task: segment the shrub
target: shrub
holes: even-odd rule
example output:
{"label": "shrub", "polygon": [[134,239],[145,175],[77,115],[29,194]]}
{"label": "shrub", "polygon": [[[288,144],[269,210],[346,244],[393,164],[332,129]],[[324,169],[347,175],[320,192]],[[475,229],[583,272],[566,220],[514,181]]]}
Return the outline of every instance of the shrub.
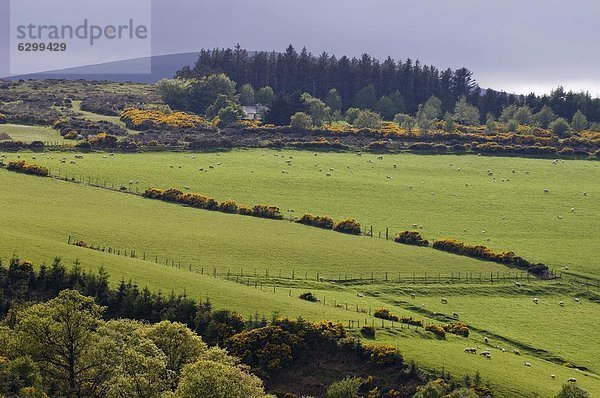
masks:
{"label": "shrub", "polygon": [[418,320],[411,317],[402,317],[398,320],[402,323],[410,325],[419,327],[423,327],[423,322],[422,320]]}
{"label": "shrub", "polygon": [[107,133],[99,133],[99,134],[88,137],[88,141],[92,147],[105,148],[113,148],[117,146],[117,142],[118,140],[116,136],[105,134]]}
{"label": "shrub", "polygon": [[49,170],[45,167],[30,163],[28,163],[23,160],[18,161],[12,161],[8,163],[7,168],[8,170],[22,173],[27,174],[41,176],[49,176]]}
{"label": "shrub", "polygon": [[302,224],[325,229],[333,229],[334,223],[333,219],[328,216],[317,216],[310,214],[306,213],[301,216],[296,222]]}
{"label": "shrub", "polygon": [[75,139],[79,136],[78,135],[77,131],[73,130],[69,130],[63,137],[63,138],[68,139]]}
{"label": "shrub", "polygon": [[401,365],[403,364],[403,358],[401,354],[397,348],[392,346],[386,345],[368,345],[364,346],[364,350],[365,354],[369,356],[369,361],[375,365],[385,367]]}
{"label": "shrub", "polygon": [[300,299],[312,302],[316,302],[319,300],[310,292],[304,292],[306,293],[302,293],[299,297]]}
{"label": "shrub", "polygon": [[568,383],[563,385],[561,391],[558,393],[557,398],[589,398],[590,396],[588,392],[580,387],[572,383]]}
{"label": "shrub", "polygon": [[470,331],[467,325],[461,322],[446,324],[442,325],[442,329],[443,328],[445,332],[457,335],[464,337],[468,337],[470,333]]}
{"label": "shrub", "polygon": [[327,390],[326,398],[352,398],[357,397],[360,388],[362,384],[362,379],[355,377],[348,377],[332,384],[330,386]]}
{"label": "shrub", "polygon": [[304,131],[309,129],[313,126],[313,122],[311,117],[307,114],[303,112],[297,112],[291,116],[290,123],[290,127],[295,130],[300,131]]}
{"label": "shrub", "polygon": [[386,320],[395,321],[397,322],[399,320],[398,316],[394,315],[390,312],[388,308],[378,308],[380,309],[376,309],[373,315],[374,317]]}
{"label": "shrub", "polygon": [[439,337],[441,338],[445,338],[446,333],[443,327],[434,324],[430,324],[425,327],[425,330],[433,333]]}
{"label": "shrub", "polygon": [[252,214],[252,208],[248,207],[244,205],[240,205],[238,208],[238,209],[237,213],[241,215],[251,216]]}
{"label": "shrub", "polygon": [[569,131],[570,130],[570,126],[568,122],[564,119],[562,118],[558,118],[549,125],[549,126],[553,133],[561,137],[565,136]]}
{"label": "shrub", "polygon": [[233,214],[238,213],[238,207],[235,201],[231,200],[227,200],[219,204],[219,211],[226,213],[230,213]]}
{"label": "shrub", "polygon": [[333,227],[334,231],[348,234],[359,235],[361,234],[361,224],[354,219],[350,218],[339,222]]}
{"label": "shrub", "polygon": [[84,241],[80,240],[73,242],[73,245],[84,248],[87,248],[88,246],[88,244]]}
{"label": "shrub", "polygon": [[429,242],[423,238],[420,232],[416,231],[404,231],[397,235],[394,240],[395,242],[405,244],[420,246],[428,246]]}
{"label": "shrub", "polygon": [[3,114],[0,113],[0,124],[4,124],[8,122],[8,121],[7,117]]}
{"label": "shrub", "polygon": [[370,326],[366,325],[368,326],[363,326],[360,331],[361,331],[361,333],[364,337],[374,339],[375,337],[376,331],[374,327],[372,326]]}
{"label": "shrub", "polygon": [[252,215],[256,217],[271,219],[282,219],[283,216],[280,210],[277,206],[263,205],[255,205],[252,209]]}
{"label": "shrub", "polygon": [[136,130],[148,130],[152,128],[159,128],[164,127],[172,129],[185,128],[207,127],[208,123],[205,119],[199,116],[182,112],[174,112],[169,114],[154,110],[146,110],[131,108],[123,111],[121,115],[121,120],[125,123],[127,127]]}
{"label": "shrub", "polygon": [[495,252],[486,246],[480,245],[468,245],[452,239],[446,239],[433,242],[433,248],[435,249],[488,261],[514,266],[540,276],[547,274],[548,268],[545,264],[534,264],[523,258],[515,255],[515,252]]}

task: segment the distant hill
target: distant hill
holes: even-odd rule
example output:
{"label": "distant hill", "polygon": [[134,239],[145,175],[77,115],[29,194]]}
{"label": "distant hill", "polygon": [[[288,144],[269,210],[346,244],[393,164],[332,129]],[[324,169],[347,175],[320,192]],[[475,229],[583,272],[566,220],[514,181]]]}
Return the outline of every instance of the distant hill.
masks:
{"label": "distant hill", "polygon": [[[7,77],[6,80],[30,79],[55,79],[78,80],[78,79],[100,81],[132,82],[145,83],[154,83],[163,78],[170,78],[174,76],[177,71],[186,65],[193,66],[199,56],[199,52],[190,52],[188,53],[182,53],[156,56],[119,61],[45,72]],[[139,70],[150,58],[151,66],[151,74],[125,74],[113,73],[117,71]]]}

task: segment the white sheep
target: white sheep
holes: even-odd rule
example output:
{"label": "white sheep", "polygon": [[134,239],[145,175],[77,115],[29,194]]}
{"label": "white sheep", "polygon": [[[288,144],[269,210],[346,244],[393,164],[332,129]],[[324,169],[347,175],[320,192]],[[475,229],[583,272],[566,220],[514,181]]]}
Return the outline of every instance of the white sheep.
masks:
{"label": "white sheep", "polygon": [[445,298],[441,298],[441,303],[444,304],[448,304],[448,300]]}
{"label": "white sheep", "polygon": [[559,304],[559,306],[564,307],[564,301],[560,301]]}
{"label": "white sheep", "polygon": [[326,173],[326,177],[330,177],[333,175],[330,173]]}
{"label": "white sheep", "polygon": [[567,382],[572,383],[578,382],[576,381],[578,380],[574,377],[572,377],[568,379]]}
{"label": "white sheep", "polygon": [[531,363],[527,362],[525,362],[524,365],[528,367],[531,367]]}
{"label": "white sheep", "polygon": [[556,379],[556,375],[553,374],[550,376],[552,379]]}
{"label": "white sheep", "polygon": [[583,192],[583,196],[587,196],[589,194],[587,192]]}
{"label": "white sheep", "polygon": [[416,294],[415,293],[411,293],[410,295],[412,299],[415,299],[416,298]]}
{"label": "white sheep", "polygon": [[513,349],[513,353],[516,355],[521,356],[521,352],[517,349]]}
{"label": "white sheep", "polygon": [[452,317],[455,319],[459,319],[459,314],[457,312],[453,312]]}
{"label": "white sheep", "polygon": [[488,337],[484,337],[484,342],[485,344],[489,344],[489,338]]}
{"label": "white sheep", "polygon": [[533,298],[533,302],[536,304],[538,304],[538,300],[539,302],[538,298]]}
{"label": "white sheep", "polygon": [[544,189],[544,193],[548,193],[551,191],[548,189]]}

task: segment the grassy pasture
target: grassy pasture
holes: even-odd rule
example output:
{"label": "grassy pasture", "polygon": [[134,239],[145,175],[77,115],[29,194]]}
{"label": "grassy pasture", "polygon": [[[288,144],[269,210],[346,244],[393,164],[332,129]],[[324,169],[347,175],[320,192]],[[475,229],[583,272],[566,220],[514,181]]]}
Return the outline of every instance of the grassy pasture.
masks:
{"label": "grassy pasture", "polygon": [[67,143],[72,143],[72,141],[66,140],[62,137],[58,131],[48,126],[19,125],[17,124],[0,124],[0,133],[7,133],[13,141],[21,141],[26,143],[30,143],[34,141],[53,142],[57,142],[62,144]]}
{"label": "grassy pasture", "polygon": [[[67,245],[66,236],[72,234],[91,243],[99,243],[164,253],[210,267],[222,264],[261,270],[269,268],[273,275],[283,267],[293,267],[300,271],[330,270],[333,274],[374,269],[407,272],[415,269],[433,272],[451,269],[466,272],[504,268],[498,265],[437,252],[431,249],[410,247],[365,237],[353,237],[289,223],[198,210],[76,184],[0,171],[3,207],[0,213],[0,233],[0,255],[5,258],[15,253],[39,262],[50,262],[55,255],[63,257],[66,263],[80,259],[84,268],[105,266],[115,284],[122,278],[134,280],[155,290],[184,292],[197,299],[210,297],[217,307],[236,309],[247,316],[256,312],[268,315],[273,312],[316,320],[357,320],[379,323],[367,313],[352,311],[352,305],[359,304],[361,308],[387,306],[395,313],[423,318],[428,323],[437,321],[430,312],[450,313],[457,310],[463,320],[499,340],[501,346],[510,348],[516,343],[531,347],[524,357],[494,351],[492,361],[462,352],[464,347],[482,345],[484,332],[474,331],[468,340],[451,335],[443,342],[420,329],[379,331],[376,341],[397,345],[407,357],[428,368],[443,368],[459,376],[479,370],[485,380],[494,385],[499,396],[553,396],[568,377],[577,377],[580,384],[591,392],[600,392],[600,379],[595,375],[568,368],[545,360],[539,351],[543,350],[596,372],[597,365],[587,363],[595,358],[597,341],[592,323],[599,315],[598,306],[582,298],[582,304],[574,308],[570,289],[559,284],[543,282],[526,283],[521,294],[512,283],[482,287],[476,284],[411,286],[392,284],[345,284],[311,281],[286,282],[291,289],[279,287],[274,294],[268,287],[263,290],[184,270]],[[303,290],[311,290],[320,298],[326,298],[326,304],[305,302],[296,298]],[[566,311],[553,304],[560,299],[567,301]],[[537,308],[530,302],[534,294],[542,300]],[[437,303],[442,295],[451,302],[447,307]],[[414,290],[418,294],[413,306],[409,294]],[[352,303],[349,310],[331,304]],[[91,159],[87,155],[76,167]],[[530,369],[522,364],[526,361],[533,363]],[[98,164],[112,159],[97,158]],[[554,382],[550,378],[551,373],[558,377]],[[536,320],[544,327],[533,325]]]}
{"label": "grassy pasture", "polygon": [[[422,231],[427,239],[451,237],[473,244],[484,244],[496,250],[510,250],[533,261],[544,262],[559,273],[564,266],[567,273],[600,277],[597,260],[600,256],[600,162],[567,160],[554,165],[551,160],[537,159],[444,155],[426,156],[409,154],[383,155],[382,161],[374,154],[320,153],[316,156],[307,151],[237,150],[225,153],[150,153],[123,155],[105,158],[101,153],[87,155],[75,164],[60,164],[58,160],[63,154],[52,154],[53,159],[38,158],[38,162],[57,172],[90,176],[125,185],[132,180],[140,182],[133,186],[140,190],[150,186],[183,188],[185,186],[220,200],[232,199],[244,204],[267,203],[278,205],[284,210],[293,209],[296,215],[307,212],[339,218],[354,216],[365,226],[374,225],[375,235],[389,227],[393,233],[422,225]],[[66,153],[67,158],[73,158],[74,153]]]}

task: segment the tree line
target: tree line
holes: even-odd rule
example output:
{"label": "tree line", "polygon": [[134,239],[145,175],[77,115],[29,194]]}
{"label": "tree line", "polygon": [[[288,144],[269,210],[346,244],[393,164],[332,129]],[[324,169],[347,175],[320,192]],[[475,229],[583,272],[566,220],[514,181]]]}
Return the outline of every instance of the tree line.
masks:
{"label": "tree line", "polygon": [[305,47],[298,53],[291,44],[284,52],[249,52],[238,45],[234,48],[202,50],[194,66],[186,66],[177,72],[176,78],[200,78],[215,74],[224,73],[241,86],[246,85],[257,90],[267,87],[278,96],[301,94],[305,92],[324,100],[334,88],[339,96],[339,108],[343,111],[353,107],[373,110],[383,113],[381,109],[390,109],[390,102],[394,106],[393,114],[401,113],[416,114],[420,105],[433,95],[441,100],[441,113],[452,111],[457,101],[462,97],[479,109],[481,122],[485,122],[489,114],[500,118],[503,109],[513,105],[526,105],[535,113],[547,106],[559,117],[571,120],[578,110],[584,113],[591,122],[600,122],[600,99],[591,97],[589,93],[567,92],[560,86],[549,95],[517,95],[491,89],[483,90],[478,86],[472,72],[466,68],[440,70],[434,66],[422,65],[417,59],[395,60],[389,57],[382,62],[364,53],[360,58],[344,56],[338,58],[325,52],[317,56],[313,55]]}

